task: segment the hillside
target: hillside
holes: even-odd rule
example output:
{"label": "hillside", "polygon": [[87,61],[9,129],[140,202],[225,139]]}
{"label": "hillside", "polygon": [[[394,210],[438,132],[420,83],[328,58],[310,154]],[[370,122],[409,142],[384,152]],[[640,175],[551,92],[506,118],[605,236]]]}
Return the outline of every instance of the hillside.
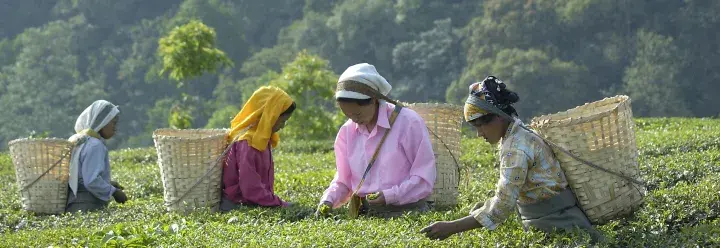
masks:
{"label": "hillside", "polygon": [[[303,50],[326,62],[324,78],[331,82],[350,65],[365,62],[373,64],[394,86],[390,97],[406,102],[441,102],[458,103],[463,100],[470,84],[493,74],[503,80],[522,99],[516,105],[520,115],[527,117],[556,112],[609,96],[624,94],[633,98],[633,111],[636,117],[715,117],[720,115],[720,74],[716,71],[720,63],[720,0],[656,0],[523,0],[232,0],[0,0],[0,124],[0,151],[12,139],[45,133],[57,137],[70,137],[76,116],[96,99],[104,99],[121,106],[120,136],[108,144],[112,149],[152,146],[151,131],[168,126],[172,107],[185,101],[194,128],[225,127],[256,87],[275,81],[290,81],[283,71]],[[200,20],[216,32],[216,46],[235,64],[187,80],[182,88],[161,72],[164,63],[158,52],[159,40],[176,28],[194,19]],[[299,109],[310,108],[317,105],[302,105]],[[333,139],[330,133],[320,138]]]}

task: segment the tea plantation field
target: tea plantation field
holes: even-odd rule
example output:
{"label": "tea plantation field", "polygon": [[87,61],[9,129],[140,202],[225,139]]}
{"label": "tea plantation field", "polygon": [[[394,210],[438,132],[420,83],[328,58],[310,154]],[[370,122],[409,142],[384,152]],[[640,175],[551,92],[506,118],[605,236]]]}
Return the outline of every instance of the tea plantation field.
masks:
{"label": "tea plantation field", "polygon": [[[460,187],[459,206],[454,209],[434,211],[423,215],[411,214],[398,219],[386,220],[372,218],[346,219],[344,209],[335,212],[335,218],[315,219],[312,215],[321,194],[332,178],[334,171],[334,158],[331,141],[311,143],[281,143],[276,153],[276,191],[284,199],[297,204],[287,209],[248,208],[224,214],[218,213],[198,212],[187,215],[166,212],[163,206],[163,190],[154,148],[114,151],[110,153],[114,179],[125,187],[131,201],[123,205],[112,203],[107,210],[83,215],[35,216],[22,210],[18,196],[13,166],[6,150],[0,156],[0,246],[5,247],[143,247],[450,247],[582,247],[587,245],[587,237],[580,234],[547,235],[537,232],[524,232],[513,215],[494,232],[480,229],[454,236],[444,241],[430,241],[418,233],[421,228],[437,220],[449,220],[465,216],[474,204],[487,198],[497,179],[494,163],[494,148],[478,139],[467,138],[463,141],[464,153],[461,159],[464,172]],[[720,119],[636,119],[642,178],[650,184],[645,205],[631,217],[597,227],[608,237],[601,247],[720,247],[720,154]]]}

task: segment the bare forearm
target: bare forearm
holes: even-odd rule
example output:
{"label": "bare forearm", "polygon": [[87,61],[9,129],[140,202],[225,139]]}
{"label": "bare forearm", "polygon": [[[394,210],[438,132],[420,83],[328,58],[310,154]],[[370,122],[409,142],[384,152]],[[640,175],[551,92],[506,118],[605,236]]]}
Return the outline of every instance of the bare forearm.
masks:
{"label": "bare forearm", "polygon": [[420,232],[425,234],[425,236],[431,239],[443,240],[455,234],[471,230],[483,226],[472,216],[468,216],[463,218],[452,221],[442,221],[436,222],[424,228]]}
{"label": "bare forearm", "polygon": [[482,227],[482,225],[472,216],[466,216],[466,217],[453,221],[456,227],[455,227],[457,231],[456,233],[463,232]]}

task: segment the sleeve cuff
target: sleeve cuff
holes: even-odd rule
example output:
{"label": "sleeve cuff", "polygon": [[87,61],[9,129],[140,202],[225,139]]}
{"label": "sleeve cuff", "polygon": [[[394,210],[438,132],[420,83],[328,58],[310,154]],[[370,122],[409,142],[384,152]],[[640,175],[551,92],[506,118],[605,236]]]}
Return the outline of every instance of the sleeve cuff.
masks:
{"label": "sleeve cuff", "polygon": [[324,202],[332,203],[330,204],[332,208],[336,208],[336,205],[335,207],[334,202],[329,195],[326,195],[322,197],[319,203],[319,204],[326,203]]}
{"label": "sleeve cuff", "polygon": [[319,204],[318,202],[318,206],[325,204],[327,204],[332,208],[334,208],[334,203],[330,201],[326,200],[321,200]]}
{"label": "sleeve cuff", "polygon": [[486,228],[490,230],[492,230],[496,229],[497,225],[485,214],[480,210],[482,209],[478,209],[471,212],[471,216],[479,223]]}
{"label": "sleeve cuff", "polygon": [[102,199],[100,200],[105,200],[106,202],[111,200],[114,194],[117,190],[118,189],[113,186],[112,185],[108,195],[106,199]]}
{"label": "sleeve cuff", "polygon": [[391,205],[397,203],[398,200],[396,195],[393,190],[389,189],[387,189],[382,191],[383,195],[385,199],[385,204],[387,205]]}

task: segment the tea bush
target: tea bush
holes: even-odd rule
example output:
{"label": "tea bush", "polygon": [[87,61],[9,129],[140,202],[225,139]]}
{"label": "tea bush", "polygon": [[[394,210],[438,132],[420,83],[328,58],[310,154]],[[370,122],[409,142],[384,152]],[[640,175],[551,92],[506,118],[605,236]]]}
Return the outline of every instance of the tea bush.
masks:
{"label": "tea bush", "polygon": [[[224,214],[200,211],[185,215],[166,212],[163,203],[163,190],[155,152],[153,148],[111,151],[113,177],[124,185],[131,200],[123,205],[111,203],[107,210],[82,215],[68,214],[49,216],[38,216],[21,209],[11,160],[5,152],[0,158],[0,246],[47,247],[140,247],[144,246],[181,247],[556,247],[588,247],[588,236],[582,232],[546,235],[539,232],[524,232],[513,215],[495,231],[480,229],[454,236],[444,241],[431,241],[421,235],[418,230],[434,221],[464,217],[473,205],[491,195],[497,179],[494,148],[481,140],[466,138],[462,143],[465,153],[459,158],[465,173],[460,184],[459,205],[454,209],[433,211],[422,215],[412,213],[400,218],[389,220],[362,217],[353,221],[345,217],[346,209],[333,211],[333,218],[317,219],[312,217],[320,197],[332,179],[335,168],[331,142],[283,142],[274,152],[276,164],[276,192],[284,199],[297,204],[285,209],[245,208]],[[608,239],[600,247],[720,247],[720,166],[720,121],[712,119],[691,119],[664,118],[637,120],[637,136],[643,179],[650,185],[644,206],[632,216],[598,226]]]}

